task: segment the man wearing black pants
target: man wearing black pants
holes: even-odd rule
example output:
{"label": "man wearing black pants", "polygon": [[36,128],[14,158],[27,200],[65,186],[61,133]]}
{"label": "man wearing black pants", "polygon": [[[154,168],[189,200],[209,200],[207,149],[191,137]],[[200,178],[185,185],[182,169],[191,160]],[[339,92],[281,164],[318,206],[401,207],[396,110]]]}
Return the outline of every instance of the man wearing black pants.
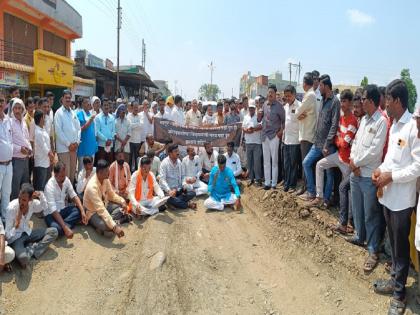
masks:
{"label": "man wearing black pants", "polygon": [[389,84],[386,91],[386,105],[389,116],[393,118],[393,123],[389,133],[389,139],[388,150],[383,163],[372,173],[372,180],[378,188],[379,201],[384,207],[384,214],[387,225],[391,248],[392,263],[391,280],[377,280],[374,284],[374,292],[382,294],[393,294],[388,314],[403,314],[406,306],[406,292],[405,287],[409,269],[410,259],[410,249],[409,236],[411,224],[411,215],[416,202],[416,181],[420,173],[420,144],[419,133],[417,129],[416,122],[408,110],[408,90],[404,81],[397,79]]}

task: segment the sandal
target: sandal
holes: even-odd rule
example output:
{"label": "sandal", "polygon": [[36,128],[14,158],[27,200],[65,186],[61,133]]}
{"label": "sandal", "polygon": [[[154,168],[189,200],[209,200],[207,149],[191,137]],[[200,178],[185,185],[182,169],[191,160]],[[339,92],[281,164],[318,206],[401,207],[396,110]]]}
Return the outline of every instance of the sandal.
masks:
{"label": "sandal", "polygon": [[388,315],[400,315],[404,314],[406,306],[406,300],[400,300],[393,298],[390,303],[390,306],[388,311]]}
{"label": "sandal", "polygon": [[350,234],[354,233],[354,229],[353,226],[349,225],[347,227],[347,233]]}
{"label": "sandal", "polygon": [[389,273],[391,273],[392,269],[392,261],[388,261],[384,263],[384,267],[386,272]]}
{"label": "sandal", "polygon": [[385,295],[392,295],[394,291],[395,286],[394,285],[390,279],[384,280],[386,279],[379,279],[373,282],[373,289],[375,293]]}
{"label": "sandal", "polygon": [[333,230],[332,231],[340,234],[345,235],[348,233],[346,227],[340,224],[336,224],[338,225],[332,225],[329,227]]}
{"label": "sandal", "polygon": [[366,272],[372,272],[378,264],[379,258],[376,254],[369,254],[369,255],[366,260],[364,264],[363,270]]}

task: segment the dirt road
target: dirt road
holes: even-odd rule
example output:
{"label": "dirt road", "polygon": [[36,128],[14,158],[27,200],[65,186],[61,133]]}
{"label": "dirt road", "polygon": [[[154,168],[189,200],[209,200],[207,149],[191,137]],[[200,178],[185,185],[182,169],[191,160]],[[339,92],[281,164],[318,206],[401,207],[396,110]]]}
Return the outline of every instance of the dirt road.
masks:
{"label": "dirt road", "polygon": [[[110,240],[97,235],[91,228],[78,228],[73,240],[59,242],[39,261],[30,269],[22,271],[16,265],[14,273],[0,277],[1,293],[0,314],[232,314],[386,314],[388,298],[373,295],[367,282],[359,279],[349,272],[330,274],[328,265],[320,264],[294,246],[281,247],[266,218],[258,214],[254,204],[246,201],[244,210],[241,214],[230,210],[223,212],[205,212],[200,199],[198,211],[173,212],[169,211],[126,227],[126,238]],[[167,259],[162,266],[155,269],[150,268],[159,253],[163,253]]]}

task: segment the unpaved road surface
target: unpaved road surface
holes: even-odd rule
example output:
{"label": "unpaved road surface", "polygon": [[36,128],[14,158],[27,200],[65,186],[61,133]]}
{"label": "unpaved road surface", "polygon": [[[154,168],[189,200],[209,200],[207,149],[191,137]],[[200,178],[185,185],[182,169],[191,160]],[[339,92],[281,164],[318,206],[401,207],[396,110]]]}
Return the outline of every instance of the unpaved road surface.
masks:
{"label": "unpaved road surface", "polygon": [[[198,211],[168,211],[143,221],[137,221],[125,228],[126,237],[122,239],[107,239],[96,234],[91,228],[78,227],[73,241],[59,240],[40,261],[36,261],[30,269],[22,270],[15,264],[14,272],[0,277],[1,294],[0,314],[231,314],[386,314],[389,299],[372,293],[368,282],[347,271],[332,273],[328,264],[319,263],[304,251],[298,250],[299,244],[287,243],[274,233],[268,217],[264,217],[258,203],[247,201],[241,214],[229,209],[224,212],[209,212],[204,210],[200,199]],[[151,269],[151,263],[158,253],[164,253],[166,260],[159,268]]]}

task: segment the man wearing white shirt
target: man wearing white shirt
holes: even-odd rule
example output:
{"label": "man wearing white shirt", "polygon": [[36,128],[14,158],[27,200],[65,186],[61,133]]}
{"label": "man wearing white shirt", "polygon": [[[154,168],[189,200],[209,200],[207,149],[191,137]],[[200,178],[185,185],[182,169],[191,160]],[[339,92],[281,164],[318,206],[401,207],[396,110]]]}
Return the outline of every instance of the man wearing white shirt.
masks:
{"label": "man wearing white shirt", "polygon": [[93,158],[88,156],[83,158],[83,167],[81,171],[79,172],[77,180],[76,191],[78,195],[80,200],[83,200],[83,196],[86,186],[88,182],[96,173],[96,169],[93,165]]}
{"label": "man wearing white shirt", "polygon": [[137,160],[139,156],[139,151],[142,144],[142,140],[143,126],[139,112],[139,104],[136,100],[132,103],[133,111],[127,115],[127,119],[129,120],[130,124],[130,160],[129,164],[132,172],[137,169],[138,165],[137,164]]}
{"label": "man wearing white shirt", "polygon": [[[48,210],[46,212],[45,221],[47,226],[56,228],[60,236],[64,235],[70,240],[73,236],[73,228],[78,222],[82,221],[86,226],[87,222],[85,211],[79,198],[75,192],[70,181],[66,176],[66,166],[60,161],[54,165],[54,176],[49,179],[44,191],[46,199],[48,203]],[[75,205],[71,206],[67,206],[67,199],[70,199]]]}
{"label": "man wearing white shirt", "polygon": [[15,256],[15,254],[14,250],[10,247],[6,241],[5,232],[4,226],[2,221],[0,218],[0,274],[5,269],[10,269],[8,265],[9,264],[14,260]]}
{"label": "man wearing white shirt", "polygon": [[13,149],[13,145],[12,130],[11,121],[9,117],[4,112],[6,105],[6,100],[4,95],[0,94],[0,189],[1,197],[0,216],[4,217],[7,206],[9,202],[12,188],[13,166],[12,167]]}
{"label": "man wearing white shirt", "polygon": [[158,99],[158,111],[156,115],[155,114],[155,118],[171,120],[171,116],[169,112],[166,111],[166,107],[164,99],[161,97],[159,98]]}
{"label": "man wearing white shirt", "polygon": [[411,223],[411,217],[416,201],[416,181],[420,174],[420,140],[418,136],[417,124],[408,110],[408,90],[404,80],[396,79],[387,86],[386,93],[386,105],[388,115],[394,120],[389,133],[389,140],[388,151],[382,164],[373,172],[372,179],[378,190],[379,201],[384,207],[384,214],[391,246],[392,268],[390,280],[379,280],[374,283],[375,292],[384,294],[392,294],[393,298],[390,305],[389,314],[397,314],[397,310],[403,313],[406,305],[406,292],[405,287],[410,265],[410,247],[409,238]]}
{"label": "man wearing white shirt", "polygon": [[198,108],[198,104],[196,99],[195,98],[192,102],[192,108],[186,113],[185,120],[185,125],[188,127],[200,127],[202,124],[202,117],[201,113]]}
{"label": "man wearing white shirt", "polygon": [[128,189],[128,195],[130,202],[129,208],[137,215],[153,215],[159,212],[159,208],[163,206],[166,201],[163,200],[164,196],[164,193],[157,182],[155,177],[151,171],[152,160],[148,157],[143,157],[140,162],[140,169],[133,173]]}
{"label": "man wearing white shirt", "polygon": [[207,193],[207,185],[199,179],[202,172],[202,170],[199,156],[196,154],[195,149],[190,145],[187,149],[187,156],[184,157],[182,161],[182,177],[183,187],[190,191],[195,191],[197,197],[198,196]]}
{"label": "man wearing white shirt", "polygon": [[[50,138],[50,145],[53,151],[54,151],[54,144],[55,146],[54,139],[54,125],[53,127],[54,117],[53,112],[50,107],[48,98],[41,98],[38,103],[38,105],[39,109],[43,111],[44,115],[44,128],[47,132]],[[49,93],[53,94],[51,92],[47,92],[47,94]],[[51,172],[49,170],[49,176]],[[54,97],[53,95],[52,98]]]}
{"label": "man wearing white shirt", "polygon": [[63,162],[66,166],[66,174],[72,184],[75,178],[77,162],[77,150],[80,142],[81,130],[79,120],[71,109],[71,100],[72,94],[70,90],[64,90],[62,98],[62,105],[55,114],[54,121],[56,140],[56,151],[57,151],[59,160]]}
{"label": "man wearing white shirt", "polygon": [[297,183],[298,165],[300,152],[299,131],[298,110],[301,104],[296,98],[296,90],[294,86],[288,85],[284,90],[284,96],[287,102],[285,106],[285,129],[283,135],[283,142],[284,144],[283,149],[284,155],[283,159],[284,165],[284,191],[292,193],[295,192]]}
{"label": "man wearing white shirt", "polygon": [[140,119],[143,126],[141,142],[145,142],[145,139],[148,134],[153,134],[154,132],[153,116],[155,116],[149,110],[149,102],[145,99],[142,104],[143,106],[143,111],[138,115],[140,115]]}
{"label": "man wearing white shirt", "polygon": [[208,184],[210,173],[213,167],[217,165],[217,161],[218,153],[217,151],[213,149],[212,145],[209,141],[204,144],[204,151],[205,152],[201,151],[200,156],[200,162],[202,170],[202,172],[200,178],[204,183]]}
{"label": "man wearing white shirt", "polygon": [[207,106],[206,113],[203,118],[202,123],[203,127],[212,127],[216,125],[217,125],[217,118],[213,113],[212,105],[210,104],[208,105]]}
{"label": "man wearing white shirt", "polygon": [[238,179],[242,174],[243,172],[239,155],[235,152],[234,151],[234,142],[228,142],[227,145],[227,152],[224,154],[226,158],[226,167],[232,170],[233,173],[235,178],[237,178],[237,181],[238,185],[240,185],[240,183]]}
{"label": "man wearing white shirt", "polygon": [[[301,105],[297,108],[296,113],[298,121],[299,127],[299,136],[301,159],[303,161],[310,150],[313,144],[315,135],[315,130],[317,118],[317,97],[315,93],[313,88],[314,82],[312,73],[309,72],[304,75],[303,80],[303,88],[305,92]],[[306,180],[304,172],[303,172],[304,185],[295,193],[298,195],[302,195],[306,190]]]}
{"label": "man wearing white shirt", "polygon": [[372,172],[381,164],[383,148],[385,143],[387,132],[387,121],[378,108],[380,96],[379,91],[376,85],[367,85],[364,90],[362,99],[363,103],[363,108],[366,114],[362,119],[351,149],[349,165],[352,171],[350,177],[352,209],[356,233],[354,237],[345,239],[353,244],[362,246],[366,240],[369,254],[363,268],[366,272],[372,271],[376,266],[378,262],[382,232],[384,228],[383,215],[378,204],[377,195],[377,190],[372,180]]}
{"label": "man wearing white shirt", "polygon": [[243,122],[245,117],[245,116],[249,114],[249,101],[247,96],[244,96],[242,99],[242,106],[243,106],[241,110],[240,111],[240,121]]}
{"label": "man wearing white shirt", "polygon": [[175,104],[172,109],[171,116],[171,120],[176,124],[180,126],[184,126],[185,124],[185,118],[184,113],[182,108],[182,104],[183,100],[181,96],[177,95],[176,95],[174,99]]}
{"label": "man wearing white shirt", "polygon": [[323,98],[322,97],[321,92],[319,87],[320,83],[320,75],[319,71],[315,70],[312,71],[313,83],[313,89],[316,96],[316,111],[315,113],[317,118],[318,118],[319,112],[322,105]]}
{"label": "man wearing white shirt", "polygon": [[34,149],[34,170],[33,175],[34,189],[37,191],[43,191],[48,179],[48,171],[54,159],[54,155],[51,149],[50,138],[48,133],[44,128],[45,114],[40,110],[36,110],[34,115],[35,127],[35,133],[34,140],[35,138]]}
{"label": "man wearing white shirt", "polygon": [[256,107],[255,103],[252,99],[249,105],[249,114],[245,116],[242,125],[245,140],[246,148],[247,164],[247,168],[249,172],[250,185],[254,184],[255,180],[258,183],[256,184],[262,186],[262,137],[261,133],[262,127],[262,122],[258,120],[256,112]]}
{"label": "man wearing white shirt", "polygon": [[16,258],[21,266],[25,269],[33,255],[38,260],[50,245],[58,236],[57,229],[52,227],[48,228],[40,228],[32,230],[30,223],[31,218],[33,213],[42,213],[47,207],[47,203],[43,194],[38,192],[34,192],[33,186],[27,183],[22,185],[18,199],[11,201],[7,209],[6,214],[5,234],[8,242],[15,252]]}

